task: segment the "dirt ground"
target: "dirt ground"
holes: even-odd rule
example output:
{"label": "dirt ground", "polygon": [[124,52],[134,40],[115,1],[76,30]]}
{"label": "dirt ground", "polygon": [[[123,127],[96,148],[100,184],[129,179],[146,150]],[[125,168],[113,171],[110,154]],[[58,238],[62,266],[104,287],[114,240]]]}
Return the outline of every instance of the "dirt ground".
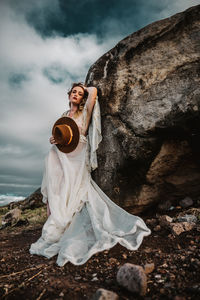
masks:
{"label": "dirt ground", "polygon": [[[0,299],[91,299],[93,295],[98,288],[103,288],[117,293],[120,299],[172,299],[176,300],[191,299],[200,299],[200,249],[199,245],[200,239],[198,226],[190,231],[182,233],[178,236],[174,236],[169,230],[165,228],[158,231],[154,231],[152,226],[148,225],[152,230],[152,234],[144,239],[143,243],[137,251],[130,251],[119,245],[117,245],[108,251],[104,251],[93,256],[88,262],[81,266],[75,266],[68,262],[63,268],[56,265],[56,257],[49,260],[46,258],[29,254],[29,250],[30,244],[38,239],[41,233],[42,223],[38,223],[13,227],[8,227],[0,231],[1,246],[0,251]],[[147,275],[148,281],[147,294],[143,297],[134,294],[119,286],[116,280],[116,275],[119,267],[127,262],[143,266],[148,263],[154,263],[155,267],[154,271]],[[142,215],[142,219],[157,218],[154,216]],[[171,214],[180,213],[180,208],[175,209]]]}

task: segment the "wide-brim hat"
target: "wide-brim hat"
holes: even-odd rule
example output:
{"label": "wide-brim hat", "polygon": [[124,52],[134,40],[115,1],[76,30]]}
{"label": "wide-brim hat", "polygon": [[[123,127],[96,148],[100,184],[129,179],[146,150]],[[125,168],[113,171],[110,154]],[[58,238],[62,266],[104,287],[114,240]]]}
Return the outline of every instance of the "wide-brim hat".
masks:
{"label": "wide-brim hat", "polygon": [[76,123],[72,118],[68,117],[62,117],[57,120],[53,126],[52,130],[52,134],[55,140],[58,144],[56,144],[59,150],[65,153],[69,153],[73,151],[77,146],[79,142],[80,134],[79,129]]}

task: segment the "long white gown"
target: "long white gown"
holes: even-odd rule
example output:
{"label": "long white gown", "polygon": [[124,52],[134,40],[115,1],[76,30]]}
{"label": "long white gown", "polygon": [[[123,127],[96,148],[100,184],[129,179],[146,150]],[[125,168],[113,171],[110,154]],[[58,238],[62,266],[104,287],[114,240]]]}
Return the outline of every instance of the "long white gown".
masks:
{"label": "long white gown", "polygon": [[119,243],[130,250],[135,250],[139,248],[144,236],[150,235],[151,231],[140,217],[130,214],[118,206],[112,201],[106,195],[92,179],[90,172],[97,167],[97,162],[96,151],[102,138],[101,133],[100,110],[97,97],[93,112],[87,137],[84,135],[87,129],[87,109],[85,105],[82,113],[78,119],[74,119],[79,127],[80,131],[80,140],[77,148],[72,152],[67,154],[62,152],[53,144],[45,160],[45,168],[41,188],[44,203],[48,200],[51,213],[43,227],[41,237],[34,243],[30,246],[30,253],[44,256],[50,258],[57,254],[57,264],[61,266],[65,265],[68,261],[76,265],[84,264],[93,254],[110,248]]}

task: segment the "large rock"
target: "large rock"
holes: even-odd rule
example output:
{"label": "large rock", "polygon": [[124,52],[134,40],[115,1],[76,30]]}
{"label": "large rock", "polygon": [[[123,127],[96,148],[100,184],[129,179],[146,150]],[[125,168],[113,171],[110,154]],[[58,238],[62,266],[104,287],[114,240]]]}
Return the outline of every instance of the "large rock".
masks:
{"label": "large rock", "polygon": [[188,195],[195,200],[200,194],[200,148],[199,144],[200,132],[200,27],[200,6],[199,5],[171,17],[151,24],[127,37],[121,41],[91,66],[86,79],[88,85],[98,86],[102,120],[102,130],[103,140],[98,150],[98,160],[99,166],[92,176],[100,186],[115,202],[134,213],[139,212],[156,203],[176,203]]}
{"label": "large rock", "polygon": [[38,207],[44,206],[44,203],[42,201],[42,197],[43,197],[41,193],[41,188],[38,188],[37,190],[33,192],[33,193],[23,200],[16,202],[12,202],[8,204],[9,209],[14,209],[12,208],[18,207],[23,210],[30,209],[34,209]]}
{"label": "large rock", "polygon": [[123,287],[134,293],[136,293],[142,296],[144,296],[146,294],[147,284],[147,277],[143,268],[140,266],[129,263],[127,263],[122,266],[119,269],[117,273],[117,282]]}
{"label": "large rock", "polygon": [[5,214],[2,218],[2,226],[6,227],[7,226],[15,224],[20,220],[21,216],[21,210],[19,208],[15,208],[11,210]]}
{"label": "large rock", "polygon": [[104,288],[99,288],[101,289],[98,289],[94,295],[93,294],[92,300],[118,300],[119,298],[117,294],[111,291],[103,289]]}

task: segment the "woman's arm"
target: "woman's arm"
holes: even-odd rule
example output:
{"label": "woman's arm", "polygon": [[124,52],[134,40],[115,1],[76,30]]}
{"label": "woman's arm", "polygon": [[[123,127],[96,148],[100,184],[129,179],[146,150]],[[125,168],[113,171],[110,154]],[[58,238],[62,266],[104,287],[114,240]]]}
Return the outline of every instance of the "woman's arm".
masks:
{"label": "woman's arm", "polygon": [[93,106],[94,107],[97,94],[97,88],[95,87],[85,87],[85,88],[88,92],[88,97],[86,103],[87,108],[88,112],[88,115],[91,115],[93,110]]}

